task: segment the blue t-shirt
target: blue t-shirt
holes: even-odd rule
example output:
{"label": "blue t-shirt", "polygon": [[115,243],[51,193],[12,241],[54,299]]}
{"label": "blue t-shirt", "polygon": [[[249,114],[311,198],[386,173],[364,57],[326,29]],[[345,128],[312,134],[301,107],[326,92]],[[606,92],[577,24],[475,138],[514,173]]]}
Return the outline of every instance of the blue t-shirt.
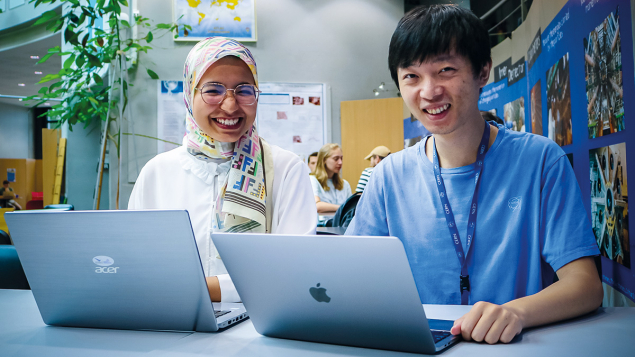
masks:
{"label": "blue t-shirt", "polygon": [[[579,187],[569,161],[559,146],[547,138],[533,134],[509,131],[499,126],[498,136],[485,156],[479,192],[476,232],[467,259],[471,288],[469,303],[484,301],[499,304],[539,292],[553,281],[553,274],[564,265],[581,257],[598,255],[599,251],[582,201]],[[355,217],[346,231],[346,235],[397,236],[403,243],[422,303],[433,304],[460,304],[460,265],[442,208],[434,177],[432,164],[425,154],[425,138],[419,144],[389,156],[376,167],[357,207]],[[442,175],[464,248],[466,241],[468,213],[474,190],[475,164],[440,171]]]}

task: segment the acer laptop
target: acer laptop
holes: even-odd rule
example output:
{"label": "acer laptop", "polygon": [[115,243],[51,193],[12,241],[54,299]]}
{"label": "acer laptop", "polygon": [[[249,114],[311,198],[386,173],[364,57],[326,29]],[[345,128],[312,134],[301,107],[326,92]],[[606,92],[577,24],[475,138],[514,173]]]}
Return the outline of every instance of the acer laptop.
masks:
{"label": "acer laptop", "polygon": [[459,337],[449,334],[454,321],[427,320],[403,246],[399,239],[392,237],[314,236],[214,233],[212,238],[241,297],[256,330],[266,336],[353,346],[429,354],[438,352],[458,341]]}
{"label": "acer laptop", "polygon": [[60,326],[119,329],[213,332],[247,318],[243,304],[211,303],[190,220],[187,211],[150,210],[128,211],[64,211],[41,210],[13,212],[5,216],[17,252],[43,320],[46,324]]}

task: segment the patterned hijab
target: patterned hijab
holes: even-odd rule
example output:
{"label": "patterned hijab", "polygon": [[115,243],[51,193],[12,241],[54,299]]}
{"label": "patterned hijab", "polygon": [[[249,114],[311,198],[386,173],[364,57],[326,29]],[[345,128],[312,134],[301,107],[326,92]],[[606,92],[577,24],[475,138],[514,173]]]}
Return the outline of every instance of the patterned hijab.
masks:
{"label": "patterned hijab", "polygon": [[258,85],[256,63],[249,50],[241,44],[233,40],[222,37],[213,37],[200,41],[190,52],[184,65],[184,98],[186,109],[186,135],[185,142],[188,152],[198,159],[206,161],[213,159],[231,159],[231,167],[225,181],[222,184],[216,202],[216,210],[213,220],[213,230],[224,232],[264,232],[266,223],[265,208],[265,188],[263,156],[255,126],[253,126],[234,143],[226,143],[220,142],[209,136],[197,125],[193,115],[192,105],[198,82],[210,66],[225,56],[235,56],[245,62],[253,75],[256,86]]}

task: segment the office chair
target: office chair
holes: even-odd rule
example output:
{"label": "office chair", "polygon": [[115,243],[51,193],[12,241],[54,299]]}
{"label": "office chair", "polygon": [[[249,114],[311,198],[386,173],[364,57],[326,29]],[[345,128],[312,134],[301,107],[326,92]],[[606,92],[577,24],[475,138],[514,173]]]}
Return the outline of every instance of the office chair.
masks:
{"label": "office chair", "polygon": [[74,210],[74,206],[71,204],[52,204],[44,207],[44,209],[50,209],[63,210],[67,211],[70,210]]}
{"label": "office chair", "polygon": [[334,227],[348,227],[355,214],[356,208],[358,202],[361,197],[361,193],[355,193],[346,200],[338,209],[332,219],[331,226]]}
{"label": "office chair", "polygon": [[0,245],[12,245],[12,243],[10,237],[6,231],[0,229]]}
{"label": "office chair", "polygon": [[14,246],[10,245],[0,245],[0,289],[30,289],[30,288],[18,256]]}

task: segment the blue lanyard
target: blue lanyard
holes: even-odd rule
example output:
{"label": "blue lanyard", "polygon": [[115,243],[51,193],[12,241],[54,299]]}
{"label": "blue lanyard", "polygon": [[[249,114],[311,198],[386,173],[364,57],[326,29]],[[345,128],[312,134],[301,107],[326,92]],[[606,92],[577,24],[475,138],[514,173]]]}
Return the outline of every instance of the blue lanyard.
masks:
{"label": "blue lanyard", "polygon": [[466,261],[474,236],[476,224],[478,194],[480,179],[484,158],[488,148],[490,133],[490,125],[486,122],[482,138],[478,148],[476,163],[476,167],[475,186],[468,219],[467,242],[466,246],[467,252],[464,252],[452,209],[449,202],[443,179],[441,175],[438,156],[435,142],[433,136],[433,167],[439,195],[443,208],[453,244],[461,266],[460,284],[461,298],[461,304],[467,305],[469,296],[470,286],[469,275]]}

